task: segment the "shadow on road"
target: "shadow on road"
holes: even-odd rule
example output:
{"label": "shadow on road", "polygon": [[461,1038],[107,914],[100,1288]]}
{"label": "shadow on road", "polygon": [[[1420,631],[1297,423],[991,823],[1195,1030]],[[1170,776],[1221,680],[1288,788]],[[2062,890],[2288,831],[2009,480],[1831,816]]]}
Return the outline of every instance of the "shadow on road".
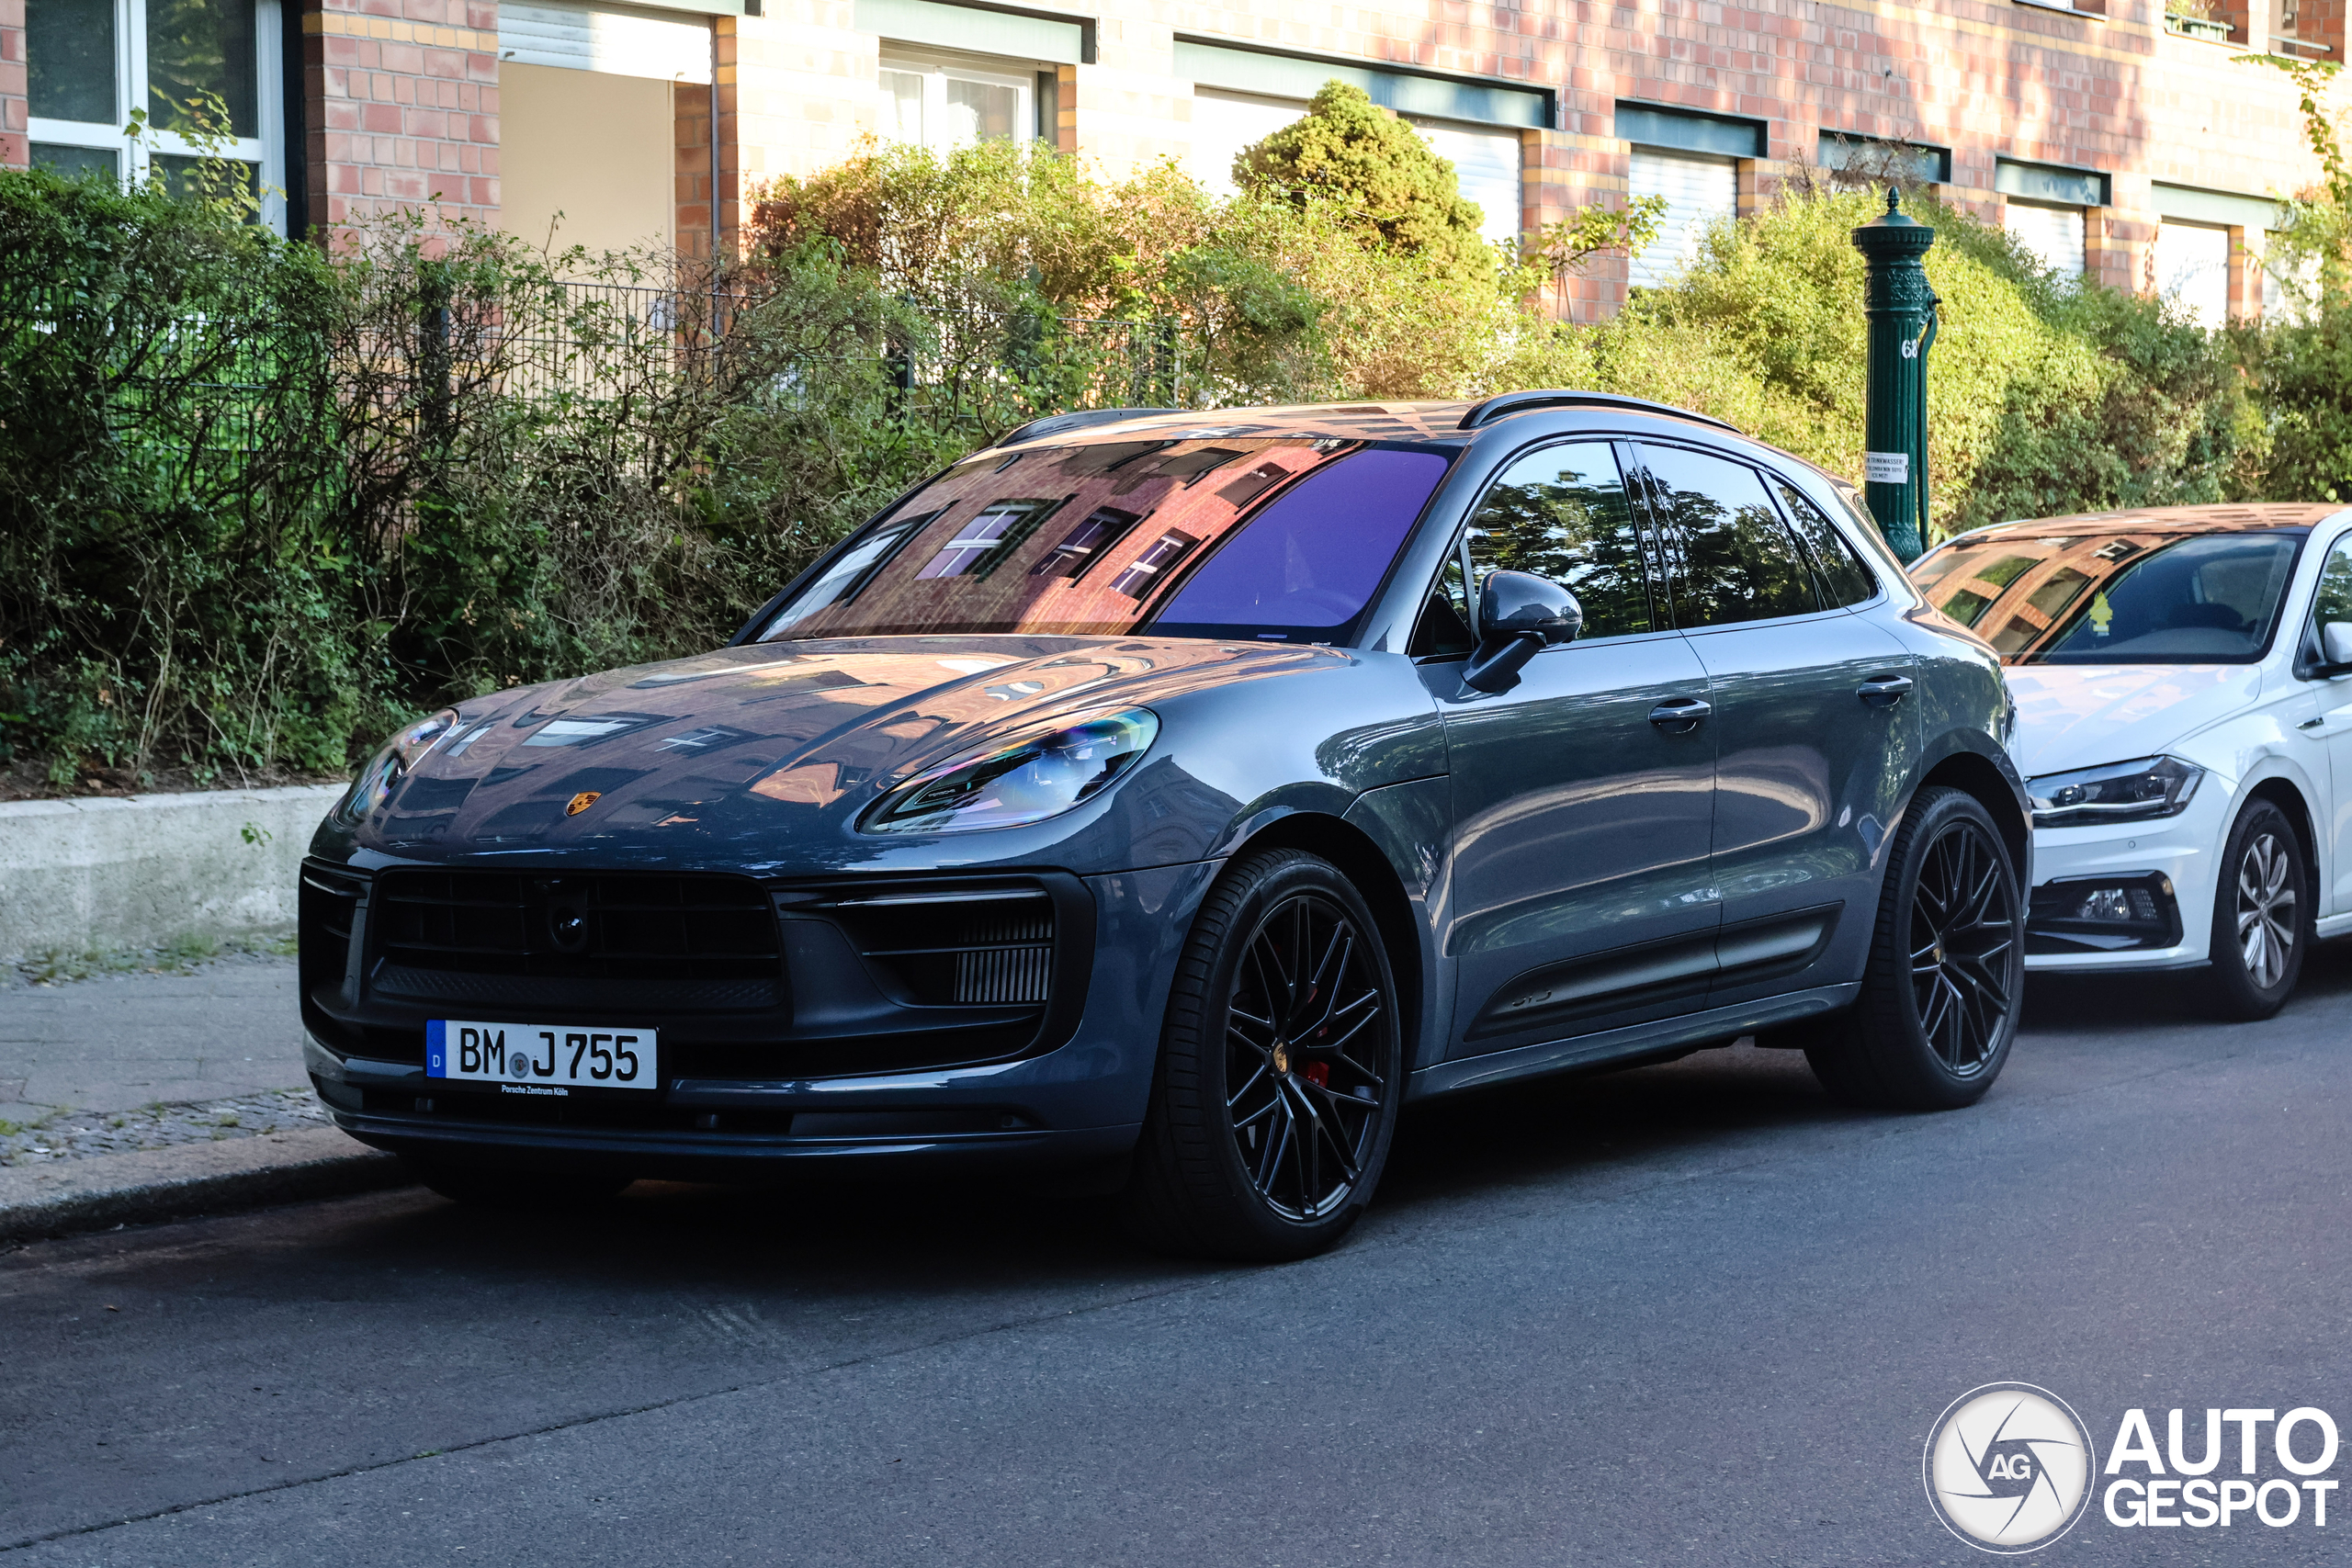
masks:
{"label": "shadow on road", "polygon": [[[957,1294],[1083,1278],[1107,1288],[1216,1271],[1146,1254],[1120,1237],[1112,1200],[1067,1196],[1043,1185],[956,1178],[877,1184],[801,1181],[755,1191],[643,1181],[617,1203],[589,1214],[517,1218],[469,1211],[422,1194],[342,1203],[340,1222],[300,1226],[261,1215],[211,1222],[211,1236],[246,1228],[278,1230],[309,1261],[277,1279],[293,1296],[315,1293],[324,1274],[366,1275],[423,1265],[446,1273],[593,1286],[625,1279],[846,1291],[884,1300],[899,1292]],[[1747,1135],[1884,1119],[1830,1104],[1798,1051],[1763,1051],[1746,1043],[1659,1066],[1515,1085],[1409,1109],[1401,1124],[1378,1209],[1401,1216],[1424,1204],[1694,1152]],[[2199,1012],[2197,974],[2130,978],[2040,978],[2030,984],[2019,1055],[2029,1071],[2086,1052],[2077,1038],[2098,1035],[2099,1063],[2143,1045],[2151,1063],[2216,1038]],[[2352,942],[2317,947],[2290,1013],[2338,1007],[2352,991]],[[173,1270],[165,1254],[144,1265]]]}

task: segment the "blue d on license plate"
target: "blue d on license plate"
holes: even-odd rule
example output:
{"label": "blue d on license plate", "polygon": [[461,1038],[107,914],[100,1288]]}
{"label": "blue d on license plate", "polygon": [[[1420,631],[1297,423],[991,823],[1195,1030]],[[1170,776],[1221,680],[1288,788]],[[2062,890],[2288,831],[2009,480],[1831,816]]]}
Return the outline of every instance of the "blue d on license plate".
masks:
{"label": "blue d on license plate", "polygon": [[435,1020],[426,1025],[426,1071],[428,1078],[500,1083],[503,1092],[566,1095],[573,1089],[656,1089],[659,1085],[656,1030],[617,1030],[609,1025],[527,1024]]}

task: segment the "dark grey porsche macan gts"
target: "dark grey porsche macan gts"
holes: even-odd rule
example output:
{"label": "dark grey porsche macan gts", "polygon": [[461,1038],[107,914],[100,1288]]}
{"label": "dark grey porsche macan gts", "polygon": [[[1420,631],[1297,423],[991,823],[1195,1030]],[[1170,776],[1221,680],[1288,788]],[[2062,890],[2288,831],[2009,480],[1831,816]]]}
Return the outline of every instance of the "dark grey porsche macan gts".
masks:
{"label": "dark grey porsche macan gts", "polygon": [[1634,400],[1552,391],[1483,402],[1087,413],[1030,424],[911,491],[813,566],[718,652],[473,699],[395,737],[318,832],[301,883],[301,987],[311,1074],[338,1122],[453,1196],[490,1202],[582,1200],[644,1176],[752,1181],[796,1162],[1051,1166],[1119,1186],[1130,1222],[1161,1247],[1235,1257],[1295,1258],[1333,1243],[1372,1197],[1405,1101],[1571,1069],[1659,1060],[1738,1038],[1800,1049],[1839,1098],[1888,1107],[1959,1107],[1982,1095],[2007,1058],[2019,991],[2028,804],[2005,749],[2010,712],[1996,657],[1919,600],[1841,481],[1713,422]]}

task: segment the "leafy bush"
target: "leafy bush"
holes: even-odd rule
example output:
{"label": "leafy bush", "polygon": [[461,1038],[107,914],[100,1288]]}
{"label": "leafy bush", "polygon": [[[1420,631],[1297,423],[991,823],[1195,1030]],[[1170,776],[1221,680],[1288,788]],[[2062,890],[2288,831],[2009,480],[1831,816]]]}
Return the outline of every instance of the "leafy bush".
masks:
{"label": "leafy bush", "polygon": [[[2230,491],[2245,404],[2225,345],[2156,301],[2048,275],[2007,235],[1951,209],[1915,197],[1910,210],[1939,233],[1924,265],[1942,304],[1928,374],[1931,523],[1941,535],[2007,517],[2219,500]],[[1867,324],[1860,310],[1865,268],[1849,233],[1878,209],[1871,193],[1821,191],[1784,199],[1740,223],[1718,225],[1674,287],[1638,292],[1624,312],[1591,335],[1596,371],[1605,385],[1712,412],[1837,472],[1858,475],[1863,446]]]}
{"label": "leafy bush", "polygon": [[1242,152],[1235,160],[1234,178],[1244,190],[1306,209],[1326,207],[1368,247],[1426,259],[1440,274],[1476,284],[1497,265],[1480,231],[1484,212],[1461,196],[1454,170],[1418,132],[1359,87],[1333,80],[1317,91],[1306,115]]}
{"label": "leafy bush", "polygon": [[850,523],[974,434],[911,425],[895,412],[884,343],[914,339],[903,309],[847,277],[831,254],[781,254],[752,274],[681,276],[669,257],[539,255],[503,234],[428,235],[411,223],[372,231],[335,260],[241,222],[232,208],[35,172],[0,175],[0,754],[40,757],[55,786],[95,768],[205,779],[338,773],[403,716],[479,690],[710,646]]}
{"label": "leafy bush", "polygon": [[[1419,138],[1342,92],[1326,91],[1317,116],[1244,155],[1255,187],[1217,201],[1167,164],[1114,183],[1038,150],[988,143],[944,157],[872,145],[820,176],[778,182],[756,205],[749,256],[713,272],[657,254],[544,254],[504,235],[384,224],[330,256],[243,223],[232,203],[0,173],[0,758],[33,758],[60,786],[91,767],[205,779],[339,771],[403,717],[483,689],[676,654],[717,643],[797,570],[902,488],[1025,418],[1078,406],[1466,397],[1537,385],[1615,389],[1702,409],[1845,474],[1860,468],[1864,373],[1860,261],[1848,236],[1873,202],[1820,182],[1713,233],[1685,273],[1598,327],[1552,322],[1531,303],[1550,271],[1641,240],[1645,209],[1573,218],[1532,241],[1532,264],[1459,245],[1464,210],[1442,160],[1403,153],[1396,194],[1363,149]],[[2144,300],[2047,276],[1997,231],[1928,205],[1939,238],[1927,265],[1945,305],[1929,375],[1935,524],[1947,531],[1999,517],[2246,493],[2352,493],[2352,310],[2320,309],[2305,325],[2215,337]]]}

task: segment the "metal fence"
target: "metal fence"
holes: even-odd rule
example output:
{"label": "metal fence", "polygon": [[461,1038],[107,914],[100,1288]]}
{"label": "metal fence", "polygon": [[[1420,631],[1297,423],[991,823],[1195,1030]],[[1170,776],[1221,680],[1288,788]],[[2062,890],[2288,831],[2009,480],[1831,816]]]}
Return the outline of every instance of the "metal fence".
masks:
{"label": "metal fence", "polygon": [[[1036,311],[943,311],[901,303],[893,327],[867,346],[908,411],[951,413],[978,403],[1026,395],[1066,406],[1181,404],[1192,388],[1185,345],[1175,322],[1063,316]],[[680,374],[695,374],[766,301],[732,290],[567,280],[536,289],[531,299],[515,301],[504,344],[504,389],[514,396],[609,396],[652,355],[669,354]],[[775,393],[790,397],[799,371],[814,370],[815,360],[782,366]]]}

